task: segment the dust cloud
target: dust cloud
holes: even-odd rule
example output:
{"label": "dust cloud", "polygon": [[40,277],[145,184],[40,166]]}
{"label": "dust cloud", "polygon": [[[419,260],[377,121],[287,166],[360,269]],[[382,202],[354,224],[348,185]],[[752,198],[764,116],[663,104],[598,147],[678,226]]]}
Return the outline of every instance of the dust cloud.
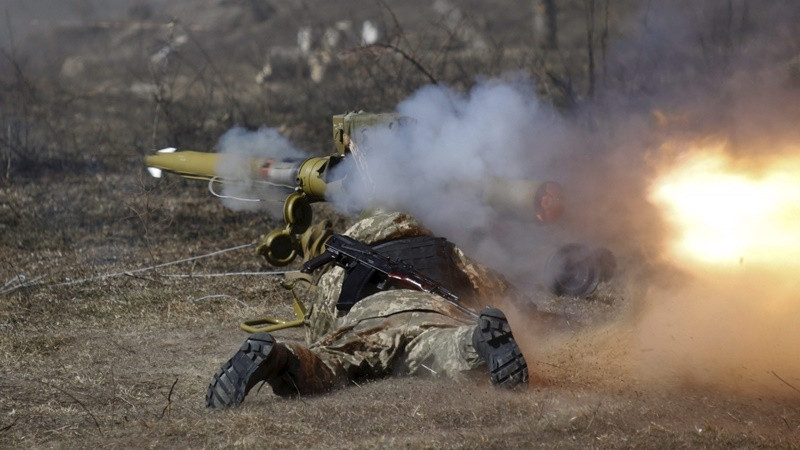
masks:
{"label": "dust cloud", "polygon": [[[748,10],[744,3],[735,8],[741,29],[722,41],[724,51],[719,49],[719,67],[711,67],[694,87],[689,98],[672,89],[676,102],[671,111],[680,111],[683,117],[659,130],[658,143],[648,155],[655,174],[648,190],[651,202],[657,203],[666,232],[658,252],[663,262],[683,275],[661,283],[651,283],[642,299],[634,327],[637,336],[631,353],[637,373],[649,382],[674,386],[713,387],[749,394],[795,397],[800,377],[800,361],[797,357],[800,335],[795,323],[800,315],[800,285],[797,278],[800,225],[797,200],[797,150],[800,143],[796,123],[800,120],[797,39],[797,19],[800,7],[781,2]],[[669,207],[652,199],[664,175],[681,171],[699,155],[706,157],[720,153],[726,164],[708,167],[683,184],[690,187]],[[674,207],[693,212],[676,221]],[[715,185],[702,184],[711,179]],[[702,228],[707,234],[696,234]]]}
{"label": "dust cloud", "polygon": [[[638,30],[637,40],[621,42],[616,50],[646,55],[650,70],[621,71],[633,80],[639,78],[649,100],[644,102],[640,92],[612,90],[611,113],[596,122],[604,124],[607,145],[601,167],[611,167],[605,183],[615,186],[616,199],[598,197],[594,211],[608,210],[599,232],[611,238],[613,223],[642,253],[622,274],[626,282],[625,296],[633,303],[627,316],[613,323],[596,326],[568,339],[559,338],[530,353],[571,369],[597,371],[605,375],[585,377],[590,384],[621,380],[617,386],[640,384],[673,388],[709,388],[746,394],[796,398],[800,384],[800,361],[797,357],[800,335],[796,322],[800,314],[797,246],[800,224],[796,199],[797,185],[787,181],[800,179],[797,163],[800,86],[798,82],[797,20],[800,8],[785,1],[752,9],[745,3],[729,2],[729,8],[697,7],[649,11],[649,22]],[[711,155],[721,156],[727,163],[694,172],[670,206],[654,198],[665,177],[685,169],[694,159]],[[588,167],[577,162],[581,195],[604,187]],[[683,209],[693,204],[692,215],[676,222],[673,208]],[[650,123],[621,120],[636,115],[651,118]],[[701,240],[688,239],[700,228],[708,231]],[[720,188],[720,180],[733,180],[737,183]],[[630,106],[643,101],[650,111]],[[571,352],[569,359],[559,352]]]}
{"label": "dust cloud", "polygon": [[793,395],[790,385],[795,385],[800,377],[800,361],[797,357],[797,350],[800,343],[800,329],[796,325],[800,310],[797,294],[800,284],[796,278],[779,273],[743,269],[739,271],[698,271],[689,283],[669,290],[653,289],[648,295],[649,306],[637,324],[641,372],[648,380],[659,383],[698,386],[717,386],[746,393],[768,393]]}

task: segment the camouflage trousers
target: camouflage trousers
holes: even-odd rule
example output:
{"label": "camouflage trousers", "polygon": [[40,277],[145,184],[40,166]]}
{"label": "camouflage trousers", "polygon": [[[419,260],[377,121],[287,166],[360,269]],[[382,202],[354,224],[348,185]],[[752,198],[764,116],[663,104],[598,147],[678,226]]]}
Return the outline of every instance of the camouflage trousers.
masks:
{"label": "camouflage trousers", "polygon": [[475,318],[465,314],[436,295],[418,291],[404,290],[391,290],[376,293],[358,302],[348,313],[337,322],[338,326],[308,347],[330,369],[338,385],[353,379],[372,378],[394,375],[442,376],[458,378],[464,373],[483,364],[472,344],[472,337],[476,324]]}
{"label": "camouflage trousers", "polygon": [[[439,296],[419,291],[405,290],[392,290],[379,292],[358,301],[346,315],[342,315],[336,308],[345,275],[343,268],[331,266],[325,269],[317,278],[306,283],[294,283],[295,295],[309,301],[304,323],[308,347],[330,370],[340,383],[351,379],[380,377],[390,375],[434,375],[458,378],[465,372],[484,364],[472,346],[472,335],[477,323],[475,318],[466,314]],[[382,213],[361,220],[352,226],[345,234],[370,245],[376,243],[404,237],[430,235],[413,217],[400,213]],[[480,278],[483,273],[458,250],[457,255],[470,279],[481,280],[493,277]],[[478,292],[485,294],[486,290],[503,291],[496,284],[488,284],[481,281],[476,284]],[[307,242],[318,241],[325,233],[324,229],[307,231]],[[303,245],[306,260],[316,256],[320,250],[318,246]]]}

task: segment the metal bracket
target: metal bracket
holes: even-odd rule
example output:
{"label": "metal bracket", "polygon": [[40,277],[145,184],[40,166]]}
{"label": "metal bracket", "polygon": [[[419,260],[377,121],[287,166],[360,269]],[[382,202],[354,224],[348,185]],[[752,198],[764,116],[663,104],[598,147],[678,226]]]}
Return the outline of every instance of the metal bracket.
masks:
{"label": "metal bracket", "polygon": [[293,307],[295,314],[295,320],[283,320],[270,316],[263,317],[246,321],[240,325],[241,329],[249,333],[267,332],[271,332],[287,328],[303,326],[306,309],[302,302],[295,298],[293,303]]}

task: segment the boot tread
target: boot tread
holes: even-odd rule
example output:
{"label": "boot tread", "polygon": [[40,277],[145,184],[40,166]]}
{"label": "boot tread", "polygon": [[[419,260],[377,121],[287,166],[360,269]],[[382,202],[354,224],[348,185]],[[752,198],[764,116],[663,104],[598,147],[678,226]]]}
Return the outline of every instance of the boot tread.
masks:
{"label": "boot tread", "polygon": [[271,376],[271,372],[277,371],[277,364],[271,364],[275,358],[273,350],[275,346],[275,339],[267,333],[259,333],[250,336],[241,347],[238,352],[215,373],[207,389],[206,398],[206,407],[211,408],[235,407],[242,403],[247,393],[259,382]]}
{"label": "boot tread", "polygon": [[513,336],[508,320],[498,308],[487,308],[480,312],[478,325],[473,335],[473,344],[477,352],[487,362],[491,383],[497,386],[508,388],[514,388],[521,385],[526,385],[528,381],[528,369],[523,355]]}

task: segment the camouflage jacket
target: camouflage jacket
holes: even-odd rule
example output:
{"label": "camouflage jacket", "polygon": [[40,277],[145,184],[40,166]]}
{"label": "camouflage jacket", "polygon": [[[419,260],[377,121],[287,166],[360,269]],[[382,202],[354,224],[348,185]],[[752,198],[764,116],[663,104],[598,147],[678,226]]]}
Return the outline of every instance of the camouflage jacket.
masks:
{"label": "camouflage jacket", "polygon": [[[312,344],[345,322],[344,314],[338,311],[336,307],[344,277],[344,270],[331,264],[314,281],[304,296],[308,302],[305,320],[306,340]],[[410,215],[396,212],[378,214],[358,221],[343,234],[367,244],[372,245],[400,238],[432,235],[429,231]],[[508,283],[499,275],[469,259],[457,246],[453,255],[459,269],[467,275],[476,293],[475,297],[463,306],[475,308],[498,304],[498,299],[508,294],[510,289]],[[414,296],[415,303],[401,302],[381,304],[379,308],[382,312],[376,312],[377,308],[372,306],[373,314],[390,315],[404,310],[415,309],[422,309],[439,312],[446,315],[453,315],[454,308],[435,295]],[[311,249],[306,249],[306,259],[316,256]]]}

